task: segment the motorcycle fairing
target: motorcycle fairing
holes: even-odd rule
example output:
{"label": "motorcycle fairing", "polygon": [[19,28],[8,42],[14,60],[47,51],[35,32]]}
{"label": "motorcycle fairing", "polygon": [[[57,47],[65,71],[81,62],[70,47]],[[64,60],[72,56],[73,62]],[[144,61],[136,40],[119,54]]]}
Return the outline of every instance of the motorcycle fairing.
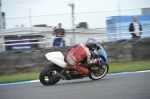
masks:
{"label": "motorcycle fairing", "polygon": [[48,60],[54,63],[63,68],[67,68],[68,67],[66,62],[64,62],[64,58],[63,54],[59,51],[57,52],[50,52],[45,55]]}

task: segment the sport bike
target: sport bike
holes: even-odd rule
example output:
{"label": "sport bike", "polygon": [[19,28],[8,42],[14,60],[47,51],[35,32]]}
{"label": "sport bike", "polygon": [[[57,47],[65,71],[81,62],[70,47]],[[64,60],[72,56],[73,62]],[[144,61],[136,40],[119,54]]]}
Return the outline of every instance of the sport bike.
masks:
{"label": "sport bike", "polygon": [[85,60],[78,65],[80,65],[85,67],[89,70],[89,74],[87,75],[81,75],[77,74],[77,70],[76,69],[72,69],[67,66],[67,64],[64,59],[64,55],[60,52],[59,51],[55,52],[50,52],[45,55],[48,60],[51,61],[51,64],[45,67],[41,72],[39,76],[40,82],[44,85],[48,86],[49,85],[53,85],[60,81],[60,79],[65,80],[81,79],[85,77],[88,77],[93,80],[98,80],[102,78],[108,73],[109,67],[108,63],[107,54],[103,48],[100,44],[98,44],[99,48],[99,50],[91,52],[92,54],[92,58],[95,59],[93,58],[98,58],[98,57],[102,59],[97,63],[95,64],[90,64],[90,65],[86,63],[86,60]]}

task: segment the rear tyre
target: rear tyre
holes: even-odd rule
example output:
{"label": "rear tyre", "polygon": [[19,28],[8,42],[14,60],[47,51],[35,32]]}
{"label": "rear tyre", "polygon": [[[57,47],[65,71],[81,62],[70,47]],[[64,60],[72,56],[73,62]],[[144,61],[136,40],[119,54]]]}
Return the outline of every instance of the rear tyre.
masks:
{"label": "rear tyre", "polygon": [[98,68],[98,69],[93,71],[92,69],[89,74],[89,78],[93,80],[98,80],[102,78],[107,74],[109,69],[109,65],[106,63],[104,63],[103,66],[99,67],[101,66],[97,66]]}
{"label": "rear tyre", "polygon": [[55,71],[60,72],[61,70],[61,68],[54,64],[50,64],[50,65],[45,67],[41,72],[39,76],[40,81],[43,85],[48,86],[49,85],[53,85],[57,83],[58,81],[59,83],[60,78],[55,76],[56,75],[52,75],[52,73],[55,69]]}

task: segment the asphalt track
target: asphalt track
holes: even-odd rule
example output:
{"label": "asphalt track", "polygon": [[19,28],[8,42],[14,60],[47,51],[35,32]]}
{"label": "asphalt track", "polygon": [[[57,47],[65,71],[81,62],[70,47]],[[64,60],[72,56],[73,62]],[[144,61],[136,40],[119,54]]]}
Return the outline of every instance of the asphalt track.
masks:
{"label": "asphalt track", "polygon": [[100,80],[94,81],[93,81],[88,78],[75,80],[67,81],[61,81],[57,84],[53,86],[43,86],[40,82],[28,83],[24,84],[10,85],[0,86],[0,99],[150,99],[150,72],[145,72],[143,73],[137,73],[125,74],[113,75],[109,75]]}

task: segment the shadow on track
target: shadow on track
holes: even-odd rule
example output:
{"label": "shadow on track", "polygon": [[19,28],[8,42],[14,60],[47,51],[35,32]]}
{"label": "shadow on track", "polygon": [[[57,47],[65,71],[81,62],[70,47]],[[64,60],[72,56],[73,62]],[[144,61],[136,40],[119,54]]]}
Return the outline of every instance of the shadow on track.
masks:
{"label": "shadow on track", "polygon": [[[50,85],[50,87],[53,86],[57,86],[68,85],[75,84],[73,85],[78,84],[82,84],[80,85],[85,84],[93,84],[99,82],[99,83],[103,82],[103,83],[109,80],[109,79],[104,78],[99,80],[83,79],[69,80],[62,80],[58,83],[54,85]],[[49,86],[44,86],[47,87]]]}

